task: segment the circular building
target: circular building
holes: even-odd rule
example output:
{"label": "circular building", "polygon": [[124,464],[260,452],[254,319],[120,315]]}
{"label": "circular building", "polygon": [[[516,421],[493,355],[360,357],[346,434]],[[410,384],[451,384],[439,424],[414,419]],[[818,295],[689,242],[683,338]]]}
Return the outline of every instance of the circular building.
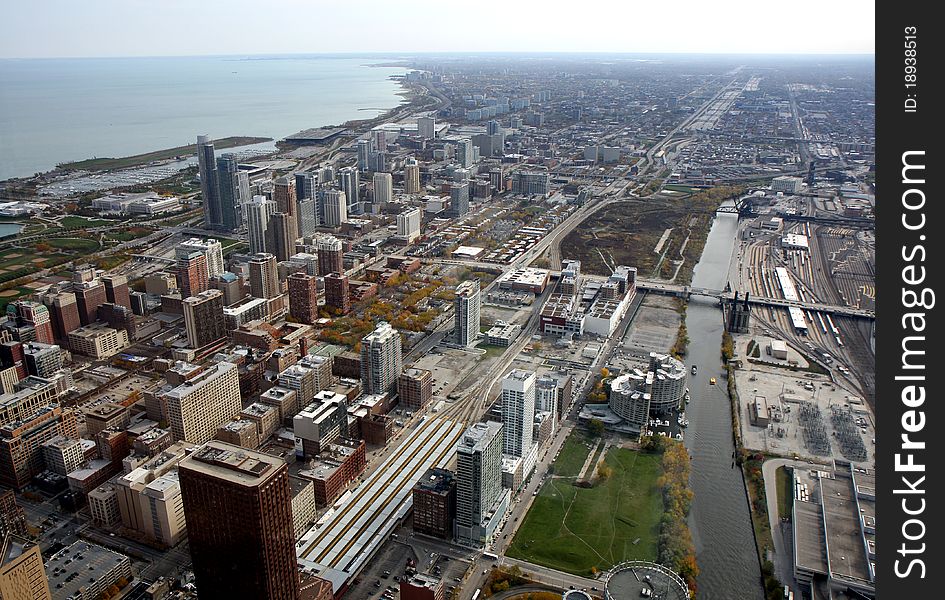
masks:
{"label": "circular building", "polygon": [[651,353],[648,374],[652,374],[652,382],[650,390],[650,411],[656,413],[665,413],[677,408],[684,396],[688,381],[685,365],[674,357],[665,354]]}
{"label": "circular building", "polygon": [[580,590],[569,590],[564,593],[561,600],[593,600],[591,596],[587,592]]}
{"label": "circular building", "polygon": [[690,594],[687,586],[680,576],[662,565],[647,561],[630,561],[616,566],[608,573],[604,588],[606,600],[637,600],[641,598],[651,598],[663,600],[690,600]]}
{"label": "circular building", "polygon": [[645,373],[635,370],[612,379],[610,384],[609,405],[610,409],[618,416],[636,427],[642,427],[648,420],[650,408],[650,394],[648,390],[648,383],[651,378],[649,373]]}

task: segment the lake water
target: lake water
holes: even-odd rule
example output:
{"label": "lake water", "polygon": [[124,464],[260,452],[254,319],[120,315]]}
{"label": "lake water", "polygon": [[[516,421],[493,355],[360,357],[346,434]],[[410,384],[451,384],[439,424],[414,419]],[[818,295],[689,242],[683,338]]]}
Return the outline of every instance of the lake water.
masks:
{"label": "lake water", "polygon": [[390,62],[390,56],[383,59],[297,55],[293,56],[121,58],[85,59],[0,59],[0,180],[47,170],[59,163],[93,157],[119,157],[192,143],[203,132],[214,138],[239,135],[279,138],[310,127],[338,124],[351,119],[370,118],[401,103],[400,85],[389,76],[405,74],[406,68],[372,67],[371,63]]}

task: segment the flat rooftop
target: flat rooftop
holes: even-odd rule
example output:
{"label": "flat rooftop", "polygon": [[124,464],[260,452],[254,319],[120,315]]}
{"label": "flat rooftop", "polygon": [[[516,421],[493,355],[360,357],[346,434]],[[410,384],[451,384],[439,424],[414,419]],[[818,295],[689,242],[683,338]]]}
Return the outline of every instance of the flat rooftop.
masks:
{"label": "flat rooftop", "polygon": [[212,441],[199,448],[179,463],[179,468],[248,486],[257,486],[277,473],[278,467],[286,463],[280,458],[217,441]]}

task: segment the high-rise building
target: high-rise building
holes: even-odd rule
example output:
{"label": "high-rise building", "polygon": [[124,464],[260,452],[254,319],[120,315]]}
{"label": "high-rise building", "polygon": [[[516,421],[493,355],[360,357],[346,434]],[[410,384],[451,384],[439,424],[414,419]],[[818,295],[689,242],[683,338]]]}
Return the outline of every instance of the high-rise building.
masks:
{"label": "high-rise building", "polygon": [[346,192],[337,190],[326,190],[321,203],[323,210],[324,220],[320,223],[327,227],[339,227],[348,219],[349,209],[348,197]]}
{"label": "high-rise building", "polygon": [[347,202],[347,214],[359,214],[362,212],[360,208],[359,185],[359,170],[353,167],[344,167],[338,171],[339,184],[345,195]]}
{"label": "high-rise building", "polygon": [[131,308],[130,299],[130,294],[127,277],[123,275],[113,275],[103,276],[102,280],[105,287],[106,298],[108,302],[120,305],[129,309]]}
{"label": "high-rise building", "polygon": [[177,257],[177,284],[183,298],[199,294],[209,289],[209,276],[207,255],[199,250],[192,250],[178,247],[176,251]]}
{"label": "high-rise building", "polygon": [[316,247],[318,255],[318,270],[319,274],[324,276],[333,273],[344,273],[343,258],[344,253],[342,242],[333,236],[327,235],[319,238]]}
{"label": "high-rise building", "polygon": [[511,456],[520,457],[526,456],[531,448],[533,439],[533,429],[536,391],[535,393],[536,373],[529,371],[514,369],[508,373],[502,381],[501,397],[504,432],[503,441],[503,453]]}
{"label": "high-rise building", "polygon": [[374,170],[374,159],[375,151],[373,141],[369,139],[361,139],[357,143],[358,172],[365,173]]}
{"label": "high-rise building", "polygon": [[66,340],[69,333],[81,326],[80,318],[75,294],[70,291],[56,291],[42,295],[42,302],[49,308],[55,339],[62,341]]}
{"label": "high-rise building", "polygon": [[456,510],[456,483],[453,473],[444,469],[432,468],[427,470],[414,486],[412,491],[413,505],[413,528],[415,532],[444,539],[452,539]]}
{"label": "high-rise building", "polygon": [[21,324],[31,327],[35,330],[35,340],[45,344],[51,344],[55,342],[52,320],[48,309],[43,303],[27,300],[18,300],[7,305],[7,315]]}
{"label": "high-rise building", "polygon": [[209,229],[216,229],[222,225],[223,219],[219,194],[219,184],[213,143],[207,135],[199,135],[197,139],[198,166],[201,186],[201,195],[203,207],[205,226]]}
{"label": "high-rise building", "polygon": [[420,236],[421,224],[421,210],[416,207],[410,207],[397,215],[397,235],[407,240],[408,244],[412,242]]}
{"label": "high-rise building", "polygon": [[407,368],[398,376],[397,386],[400,403],[409,410],[421,410],[432,400],[432,373],[428,370],[416,368]]}
{"label": "high-rise building", "polygon": [[508,492],[503,493],[502,482],[502,423],[492,422],[474,424],[464,433],[456,449],[457,464],[456,473],[456,506],[455,537],[458,542],[470,545],[482,545],[490,540],[504,511],[503,504],[507,505]]}
{"label": "high-rise building", "polygon": [[224,300],[222,292],[214,289],[204,291],[197,295],[188,297],[182,300],[185,327],[189,346],[193,348],[200,348],[226,337],[227,333],[224,316]]}
{"label": "high-rise building", "polygon": [[23,357],[29,373],[45,379],[49,379],[53,377],[55,373],[63,368],[63,355],[61,347],[57,345],[35,342],[29,342],[23,345]]}
{"label": "high-rise building", "polygon": [[342,273],[337,272],[333,272],[324,276],[325,290],[325,305],[338,311],[345,315],[350,309],[350,294],[348,276]]}
{"label": "high-rise building", "polygon": [[373,177],[374,195],[374,205],[382,205],[393,201],[393,181],[391,173],[381,172],[376,172]]}
{"label": "high-rise building", "polygon": [[463,182],[461,183],[452,183],[450,189],[450,208],[449,215],[455,217],[462,217],[469,213],[469,182]]}
{"label": "high-rise building", "polygon": [[203,443],[213,438],[218,427],[235,417],[242,408],[237,364],[220,362],[193,378],[164,393],[163,401],[166,403],[171,432],[175,440],[182,440],[197,444]]}
{"label": "high-rise building", "polygon": [[0,598],[7,600],[52,600],[49,586],[39,545],[22,537],[7,534],[0,542]]}
{"label": "high-rise building", "polygon": [[478,280],[469,280],[457,286],[454,302],[454,326],[453,337],[456,344],[463,346],[468,346],[475,342],[480,331],[480,319],[481,297],[480,286]]}
{"label": "high-rise building", "polygon": [[421,139],[427,140],[435,138],[435,118],[431,116],[429,117],[420,117],[417,119],[418,135]]}
{"label": "high-rise building", "polygon": [[457,159],[463,169],[468,169],[474,164],[473,143],[470,138],[460,139],[457,145]]}
{"label": "high-rise building", "polygon": [[252,295],[257,298],[272,298],[281,294],[281,287],[279,283],[277,264],[276,257],[268,253],[256,253],[250,258],[249,263],[250,287]]}
{"label": "high-rise building", "polygon": [[287,214],[286,236],[289,241],[288,244],[293,250],[290,254],[294,253],[294,249],[295,240],[298,238],[297,197],[295,182],[287,177],[283,176],[276,179],[274,183],[273,194],[273,200],[277,203],[276,212]]}
{"label": "high-rise building", "polygon": [[297,238],[295,235],[294,217],[285,213],[277,212],[272,215],[270,223],[270,231],[272,239],[270,250],[276,257],[278,261],[287,261],[295,252],[295,242]]}
{"label": "high-rise building", "polygon": [[385,394],[389,392],[396,382],[402,370],[402,342],[399,332],[391,327],[389,323],[381,320],[372,332],[364,337],[361,342],[361,371],[362,389],[367,394]]}
{"label": "high-rise building", "polygon": [[298,203],[305,199],[314,199],[315,195],[315,189],[318,183],[317,177],[314,173],[308,172],[296,172],[294,176],[296,199]]}
{"label": "high-rise building", "polygon": [[250,248],[250,252],[254,254],[268,251],[271,243],[270,224],[271,218],[277,207],[276,201],[268,200],[265,196],[257,195],[244,205]]}
{"label": "high-rise building", "polygon": [[190,548],[198,592],[201,599],[266,598],[272,600],[295,600],[299,598],[299,580],[291,504],[292,496],[287,465],[281,458],[214,441],[204,445],[179,463],[179,475]]}
{"label": "high-rise building", "polygon": [[215,239],[190,238],[178,244],[175,249],[175,255],[178,260],[185,258],[196,252],[202,253],[206,259],[207,271],[209,277],[218,276],[226,271],[221,242]]}
{"label": "high-rise building", "polygon": [[236,157],[232,154],[226,153],[217,158],[216,167],[221,220],[216,229],[227,232],[232,232],[239,228],[242,222],[242,204],[250,200],[250,191],[248,175],[240,171]]}
{"label": "high-rise building", "polygon": [[420,192],[420,166],[416,161],[410,158],[404,168],[404,184],[405,192],[409,194],[415,194]]}
{"label": "high-rise building", "polygon": [[300,272],[296,272],[288,277],[289,313],[294,319],[306,324],[314,324],[318,318],[317,277]]}
{"label": "high-rise building", "polygon": [[504,174],[501,167],[494,167],[490,169],[489,174],[490,185],[494,191],[499,192],[504,191]]}
{"label": "high-rise building", "polygon": [[[20,489],[31,482],[33,477],[44,470],[45,464],[43,459],[42,444],[53,437],[60,436],[74,439],[78,438],[78,428],[75,413],[70,410],[64,410],[58,405],[51,402],[35,409],[20,411],[22,416],[18,421],[5,424],[0,430],[0,484],[13,488]],[[44,386],[54,392],[54,385]]]}
{"label": "high-rise building", "polygon": [[307,198],[298,200],[298,215],[299,237],[308,237],[313,235],[319,224],[318,215],[318,202],[314,199]]}
{"label": "high-rise building", "polygon": [[99,306],[107,301],[104,285],[99,278],[94,268],[86,266],[77,268],[73,275],[73,290],[75,294],[81,325],[87,325],[97,320],[97,311]]}

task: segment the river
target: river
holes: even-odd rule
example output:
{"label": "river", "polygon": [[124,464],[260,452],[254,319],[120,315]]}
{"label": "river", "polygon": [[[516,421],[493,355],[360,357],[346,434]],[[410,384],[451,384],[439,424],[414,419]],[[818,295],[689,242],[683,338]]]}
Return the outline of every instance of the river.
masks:
{"label": "river", "polygon": [[[751,600],[764,598],[748,503],[740,468],[732,468],[733,443],[729,401],[721,361],[722,314],[716,300],[694,298],[689,303],[686,320],[690,343],[686,360],[687,366],[698,365],[697,376],[690,375],[691,401],[686,410],[690,424],[686,433],[686,445],[693,457],[690,482],[694,495],[689,522],[696,548],[700,574],[697,580],[699,600]],[[718,214],[714,220],[702,256],[694,271],[693,286],[722,290],[726,284],[730,261],[735,248],[738,219],[736,215]],[[708,384],[712,376],[719,380],[716,386]]]}

